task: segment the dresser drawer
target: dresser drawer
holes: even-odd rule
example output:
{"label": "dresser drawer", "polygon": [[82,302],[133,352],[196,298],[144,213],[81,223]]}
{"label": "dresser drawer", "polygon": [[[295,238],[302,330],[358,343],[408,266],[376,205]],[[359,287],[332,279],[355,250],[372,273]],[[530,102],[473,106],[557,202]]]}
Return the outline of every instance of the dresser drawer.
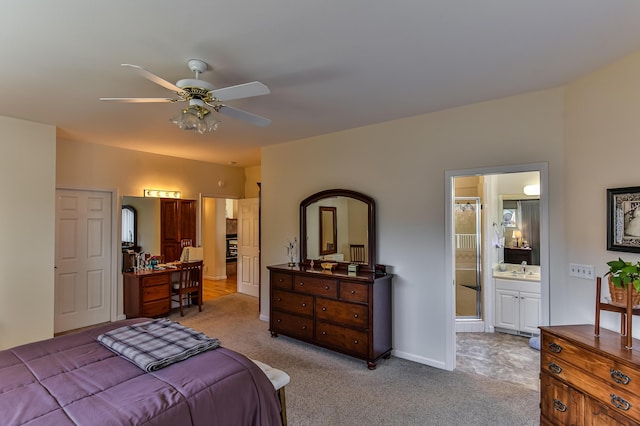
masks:
{"label": "dresser drawer", "polygon": [[368,328],[368,307],[364,305],[323,298],[317,298],[315,312],[317,318],[321,320],[326,320],[339,323],[350,326],[364,328]]}
{"label": "dresser drawer", "polygon": [[271,272],[271,284],[272,288],[282,289],[289,290],[292,288],[293,279],[293,275],[284,273],[276,272]]}
{"label": "dresser drawer", "polygon": [[368,303],[368,297],[369,285],[365,284],[345,281],[340,281],[339,298],[345,300],[356,302]]}
{"label": "dresser drawer", "polygon": [[368,352],[368,334],[365,332],[318,321],[316,325],[316,339],[319,343],[332,346],[350,352],[356,353],[362,356],[367,356]]}
{"label": "dresser drawer", "polygon": [[142,285],[143,287],[156,285],[163,284],[169,284],[170,280],[170,275],[168,274],[162,274],[158,275],[152,275],[145,277],[142,278]]}
{"label": "dresser drawer", "polygon": [[542,417],[547,420],[552,424],[563,425],[583,425],[584,404],[585,400],[584,395],[576,391],[545,373],[542,373],[540,379],[541,398],[540,407]]}
{"label": "dresser drawer", "polygon": [[142,299],[144,303],[161,299],[166,299],[171,297],[169,283],[150,286],[144,286],[142,289]]}
{"label": "dresser drawer", "polygon": [[272,309],[276,309],[308,316],[312,316],[313,312],[313,296],[278,290],[273,290],[271,303]]}
{"label": "dresser drawer", "polygon": [[608,385],[613,385],[618,386],[622,389],[627,390],[636,394],[640,394],[640,373],[621,363],[594,352],[589,353],[589,356],[585,356],[584,350],[580,347],[564,339],[557,337],[544,334],[541,349],[543,353],[551,354],[558,359],[568,362],[602,380]]}
{"label": "dresser drawer", "polygon": [[[628,388],[626,388],[622,385],[611,385],[610,382],[588,370],[584,370],[573,365],[565,360],[550,354],[549,352],[542,352],[541,357],[541,369],[543,373],[556,377],[599,400],[609,408],[619,413],[640,421],[640,395],[635,394]],[[589,356],[597,356],[594,354],[586,354]]]}
{"label": "dresser drawer", "polygon": [[294,290],[305,293],[323,296],[337,298],[337,280],[333,279],[311,277],[303,275],[294,275]]}
{"label": "dresser drawer", "polygon": [[277,311],[271,311],[271,332],[281,333],[309,340],[313,339],[313,319],[299,316]]}
{"label": "dresser drawer", "polygon": [[142,317],[154,317],[166,315],[170,310],[170,306],[171,300],[169,297],[164,299],[150,302],[142,304]]}

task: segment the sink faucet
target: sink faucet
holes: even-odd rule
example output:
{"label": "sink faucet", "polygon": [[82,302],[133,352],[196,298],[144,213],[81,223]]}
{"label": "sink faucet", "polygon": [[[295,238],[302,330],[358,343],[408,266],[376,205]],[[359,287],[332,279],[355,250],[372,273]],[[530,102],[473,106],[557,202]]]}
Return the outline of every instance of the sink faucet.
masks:
{"label": "sink faucet", "polygon": [[521,265],[522,267],[522,273],[525,274],[526,274],[526,269],[527,263],[526,261],[522,261]]}

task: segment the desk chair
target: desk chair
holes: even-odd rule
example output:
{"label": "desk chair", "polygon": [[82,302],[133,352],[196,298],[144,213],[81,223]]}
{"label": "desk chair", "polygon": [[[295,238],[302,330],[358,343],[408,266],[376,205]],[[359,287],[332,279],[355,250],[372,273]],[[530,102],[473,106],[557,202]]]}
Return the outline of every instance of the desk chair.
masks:
{"label": "desk chair", "polygon": [[181,316],[184,316],[183,309],[184,300],[188,299],[190,304],[193,304],[196,299],[200,313],[202,310],[202,302],[203,298],[202,287],[202,271],[203,261],[197,261],[195,262],[183,262],[180,267],[179,274],[179,283],[174,285],[172,300],[178,301]]}
{"label": "desk chair", "polygon": [[364,244],[351,244],[350,247],[350,262],[353,263],[365,263],[365,249]]}

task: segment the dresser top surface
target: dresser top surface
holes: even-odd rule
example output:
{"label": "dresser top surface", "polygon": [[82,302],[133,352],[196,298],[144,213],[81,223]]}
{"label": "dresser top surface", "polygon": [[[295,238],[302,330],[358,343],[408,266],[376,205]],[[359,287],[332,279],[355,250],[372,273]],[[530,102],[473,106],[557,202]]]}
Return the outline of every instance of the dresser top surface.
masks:
{"label": "dresser top surface", "polygon": [[309,268],[311,267],[305,265],[289,266],[286,264],[282,264],[278,265],[273,265],[266,267],[272,271],[294,273],[303,273],[312,276],[316,276],[320,278],[329,278],[351,280],[358,280],[370,282],[382,278],[391,278],[392,274],[380,275],[371,272],[363,272],[361,271],[348,273],[348,271],[341,269],[331,271],[327,270],[323,270],[319,267]]}
{"label": "dresser top surface", "polygon": [[572,341],[586,350],[595,351],[607,356],[618,358],[640,366],[640,340],[633,338],[633,349],[626,349],[625,344],[626,338],[618,333],[606,329],[600,328],[600,337],[594,335],[594,325],[584,324],[580,325],[542,326],[540,328],[543,332],[554,336]]}

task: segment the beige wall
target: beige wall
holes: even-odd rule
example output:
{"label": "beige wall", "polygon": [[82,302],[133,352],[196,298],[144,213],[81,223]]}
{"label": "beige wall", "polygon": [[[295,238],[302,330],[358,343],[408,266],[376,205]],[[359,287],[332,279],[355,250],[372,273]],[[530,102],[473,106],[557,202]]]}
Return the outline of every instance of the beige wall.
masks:
{"label": "beige wall", "polygon": [[[564,167],[564,89],[551,89],[468,106],[263,148],[262,169],[262,283],[269,283],[266,265],[282,263],[287,260],[283,242],[299,234],[298,206],[301,200],[318,191],[333,188],[345,188],[362,192],[374,198],[378,209],[378,262],[389,265],[395,275],[393,287],[393,326],[395,355],[437,366],[445,365],[446,340],[444,227],[445,171],[544,162],[549,164],[550,188],[552,262],[549,269],[553,278],[563,275]],[[263,317],[268,316],[268,284],[262,287],[261,312]],[[316,152],[332,152],[330,159],[317,157]]]}
{"label": "beige wall", "polygon": [[[640,51],[567,85],[566,156],[566,209],[564,238],[566,263],[564,272],[568,270],[568,262],[596,265],[596,275],[601,276],[606,272],[606,262],[620,256],[625,260],[634,261],[640,259],[638,254],[606,251],[606,189],[640,185],[640,171],[636,163],[640,157]],[[552,303],[558,321],[565,323],[584,322],[594,322],[595,284],[586,280],[570,277],[565,273],[560,278],[561,284]],[[619,317],[605,311],[602,319],[608,328],[617,329],[619,325]],[[634,316],[634,337],[640,337],[640,324]]]}
{"label": "beige wall", "polygon": [[0,116],[0,174],[3,184],[3,200],[0,209],[0,233],[1,237],[0,252],[0,349],[53,336],[54,295],[55,175],[55,127]]}
{"label": "beige wall", "polygon": [[[57,160],[56,183],[58,187],[72,187],[98,189],[118,188],[119,195],[143,196],[143,189],[156,189],[181,190],[182,198],[198,200],[199,192],[213,197],[228,198],[243,198],[245,185],[244,169],[239,168],[165,156],[86,143],[77,143],[65,141],[57,141]],[[218,181],[223,181],[225,185],[219,186]]]}

